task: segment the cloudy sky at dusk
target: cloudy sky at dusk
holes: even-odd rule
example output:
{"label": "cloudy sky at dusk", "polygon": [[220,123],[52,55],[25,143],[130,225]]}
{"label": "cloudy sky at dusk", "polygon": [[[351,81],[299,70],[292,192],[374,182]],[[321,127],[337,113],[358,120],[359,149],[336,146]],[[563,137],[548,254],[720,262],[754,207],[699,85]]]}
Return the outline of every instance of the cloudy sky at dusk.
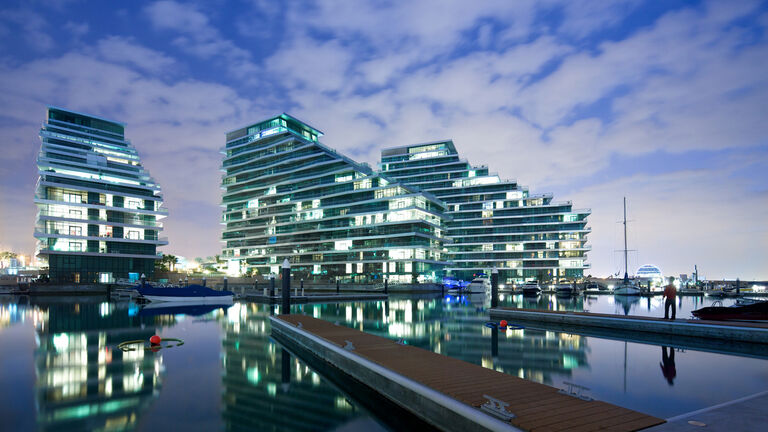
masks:
{"label": "cloudy sky at dusk", "polygon": [[0,15],[0,249],[33,252],[35,162],[46,105],[55,105],[127,123],[126,135],[163,188],[169,213],[164,231],[171,243],[163,251],[190,258],[220,252],[220,149],[227,131],[285,111],[326,132],[322,142],[360,161],[376,165],[382,147],[452,138],[462,156],[529,187],[533,193],[552,192],[558,201],[573,201],[575,208],[591,208],[591,274],[604,275],[619,270],[621,201],[625,195],[629,202],[631,267],[653,262],[668,274],[690,273],[696,263],[704,277],[768,278],[768,3],[754,1],[451,1],[303,1],[95,2],[4,1]]}

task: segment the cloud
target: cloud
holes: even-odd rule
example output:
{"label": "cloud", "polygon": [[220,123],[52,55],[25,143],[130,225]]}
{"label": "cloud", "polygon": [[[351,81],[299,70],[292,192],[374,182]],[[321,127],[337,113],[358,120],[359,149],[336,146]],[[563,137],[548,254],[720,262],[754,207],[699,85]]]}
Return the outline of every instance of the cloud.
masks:
{"label": "cloud", "polygon": [[180,34],[173,39],[173,44],[187,53],[204,60],[209,60],[215,58],[222,58],[221,63],[232,76],[249,83],[253,83],[257,80],[253,76],[261,70],[253,60],[250,51],[239,47],[232,41],[223,37],[219,31],[211,24],[207,16],[200,12],[191,4],[184,4],[173,1],[159,1],[146,6],[144,11],[155,29],[170,31]]}
{"label": "cloud", "polygon": [[176,67],[177,65],[175,60],[158,51],[147,48],[136,43],[132,39],[116,36],[111,36],[99,41],[96,46],[99,54],[104,60],[115,63],[129,65],[137,69],[145,71],[152,74],[170,74],[172,68]]}
{"label": "cloud", "polygon": [[4,10],[0,11],[0,18],[16,25],[21,28],[21,35],[25,42],[34,49],[41,52],[48,51],[55,45],[53,40],[46,31],[48,24],[46,20],[41,14],[25,9],[18,10]]}
{"label": "cloud", "polygon": [[80,22],[82,23],[77,23],[73,21],[67,21],[63,27],[72,34],[76,39],[85,35],[89,32],[89,27],[88,23]]}
{"label": "cloud", "polygon": [[[223,132],[284,110],[324,130],[323,142],[359,160],[376,165],[381,147],[453,138],[463,158],[531,187],[533,193],[556,191],[556,200],[573,200],[575,207],[592,207],[592,261],[596,271],[611,271],[611,229],[623,195],[629,195],[642,237],[633,240],[646,258],[676,272],[688,271],[684,256],[718,273],[741,268],[763,276],[738,248],[747,237],[739,227],[760,225],[751,215],[765,215],[765,206],[749,193],[765,195],[765,188],[739,174],[745,169],[754,174],[766,169],[764,154],[753,150],[768,145],[766,59],[768,55],[766,7],[750,2],[712,2],[649,10],[635,0],[605,3],[576,1],[398,2],[305,1],[278,9],[260,0],[246,10],[204,12],[206,5],[164,1],[149,4],[139,12],[150,21],[152,31],[142,35],[102,34],[90,27],[79,48],[61,55],[0,62],[0,104],[15,107],[0,114],[5,156],[20,165],[32,164],[36,145],[31,145],[45,104],[53,103],[122,120],[147,166],[164,187],[171,212],[167,225],[174,253],[208,255],[218,249],[217,213],[220,154]],[[656,158],[698,154],[729,155],[722,163],[702,169],[695,159],[677,166],[663,162],[664,170],[640,164]],[[712,251],[703,233],[714,225],[723,233],[713,234],[725,252]],[[647,238],[673,238],[675,246],[642,243]],[[18,23],[4,15],[1,23],[15,32]],[[198,243],[183,234],[192,230],[204,233]],[[750,246],[746,248],[765,263],[765,253]],[[627,173],[622,167],[635,161],[641,165]],[[726,254],[726,264],[718,266],[716,256]],[[696,232],[683,233],[687,220]],[[187,216],[199,208],[200,221]],[[744,267],[729,256],[745,258]],[[675,213],[668,221],[664,219],[666,209]],[[4,183],[12,173],[0,171]],[[751,233],[763,240],[765,231]]]}

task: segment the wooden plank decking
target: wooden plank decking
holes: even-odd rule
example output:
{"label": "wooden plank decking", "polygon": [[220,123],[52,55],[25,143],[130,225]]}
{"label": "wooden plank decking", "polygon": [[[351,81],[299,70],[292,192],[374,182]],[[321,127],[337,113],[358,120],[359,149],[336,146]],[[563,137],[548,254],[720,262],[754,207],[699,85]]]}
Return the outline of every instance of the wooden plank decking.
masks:
{"label": "wooden plank decking", "polygon": [[585,401],[578,398],[560,393],[558,389],[526,380],[412,346],[398,344],[391,340],[303,315],[281,315],[275,318],[291,325],[295,331],[310,333],[338,347],[353,346],[348,352],[357,355],[472,407],[478,408],[487,401],[483,395],[489,395],[508,403],[508,410],[516,416],[509,422],[517,428],[533,431],[591,431],[596,430],[633,431],[664,423],[664,420],[600,401]]}

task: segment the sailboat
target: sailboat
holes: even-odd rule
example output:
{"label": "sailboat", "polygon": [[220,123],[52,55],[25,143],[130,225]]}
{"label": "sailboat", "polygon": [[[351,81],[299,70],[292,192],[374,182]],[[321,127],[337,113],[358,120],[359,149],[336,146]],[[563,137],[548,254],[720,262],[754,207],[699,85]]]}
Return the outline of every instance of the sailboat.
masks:
{"label": "sailboat", "polygon": [[614,289],[614,296],[637,296],[641,294],[640,288],[630,281],[628,275],[628,266],[627,231],[626,208],[626,197],[624,197],[623,208],[624,247],[623,251],[624,253],[625,269],[624,278],[621,284]]}

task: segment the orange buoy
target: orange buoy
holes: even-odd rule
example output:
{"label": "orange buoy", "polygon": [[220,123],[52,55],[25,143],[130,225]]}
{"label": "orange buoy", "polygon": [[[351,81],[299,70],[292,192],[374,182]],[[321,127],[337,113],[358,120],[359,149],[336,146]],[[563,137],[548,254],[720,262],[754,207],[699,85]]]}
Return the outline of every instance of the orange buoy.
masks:
{"label": "orange buoy", "polygon": [[150,339],[150,343],[154,345],[160,344],[161,340],[160,336],[156,335],[153,335]]}
{"label": "orange buoy", "polygon": [[507,323],[508,324],[506,320],[501,320],[499,324],[501,328],[507,327]]}

